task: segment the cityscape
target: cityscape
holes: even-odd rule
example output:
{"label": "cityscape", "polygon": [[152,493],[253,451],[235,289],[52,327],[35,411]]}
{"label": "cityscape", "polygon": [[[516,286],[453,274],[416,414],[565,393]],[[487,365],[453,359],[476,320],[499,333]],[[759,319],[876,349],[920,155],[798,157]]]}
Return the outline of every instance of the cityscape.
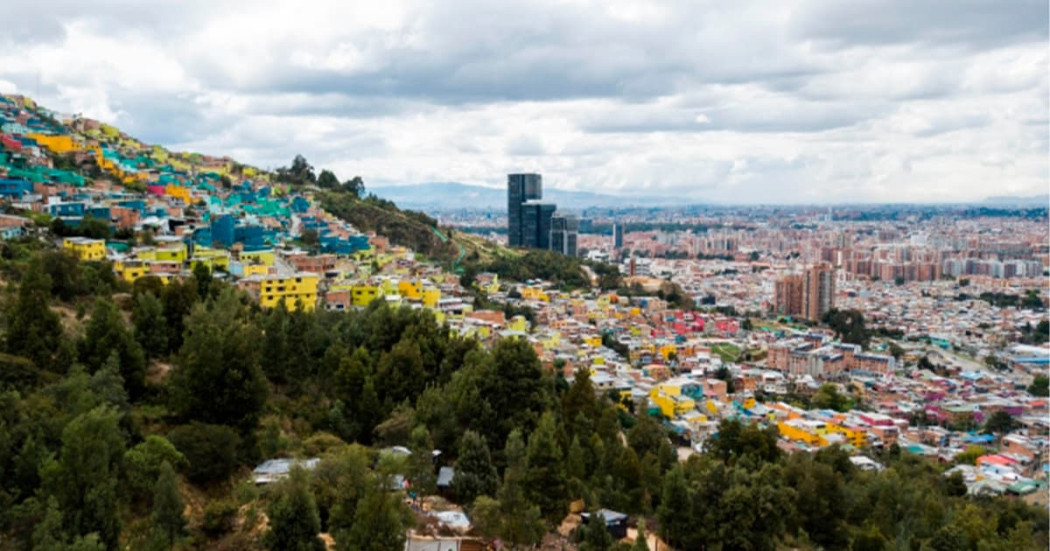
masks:
{"label": "cityscape", "polygon": [[[421,551],[544,550],[1039,550],[1050,545],[1050,200],[1046,5],[840,6],[824,2],[744,8],[615,2],[606,6],[400,7],[266,5],[253,15],[160,3],[140,11],[103,2],[93,14],[57,4],[51,14],[13,13],[26,27],[0,62],[0,550],[196,549]],[[127,41],[121,69],[93,58],[70,64],[81,44],[114,54],[102,27]],[[167,38],[123,31],[133,20]],[[229,36],[248,29],[272,45]],[[606,48],[600,60],[583,43]],[[190,52],[166,44],[183,37]]]}

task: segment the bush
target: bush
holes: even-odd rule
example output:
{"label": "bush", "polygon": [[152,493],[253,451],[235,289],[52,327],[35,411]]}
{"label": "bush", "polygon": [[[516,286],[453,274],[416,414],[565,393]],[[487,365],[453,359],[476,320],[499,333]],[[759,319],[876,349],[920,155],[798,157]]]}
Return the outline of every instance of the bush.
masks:
{"label": "bush", "polygon": [[240,439],[234,429],[221,425],[213,425],[196,423],[180,426],[169,432],[168,438],[189,462],[186,472],[188,478],[195,483],[203,483],[226,480],[238,466],[237,455]]}
{"label": "bush", "polygon": [[237,503],[232,499],[228,498],[209,502],[204,509],[203,518],[201,528],[205,535],[211,538],[216,538],[229,532],[233,529],[238,507]]}

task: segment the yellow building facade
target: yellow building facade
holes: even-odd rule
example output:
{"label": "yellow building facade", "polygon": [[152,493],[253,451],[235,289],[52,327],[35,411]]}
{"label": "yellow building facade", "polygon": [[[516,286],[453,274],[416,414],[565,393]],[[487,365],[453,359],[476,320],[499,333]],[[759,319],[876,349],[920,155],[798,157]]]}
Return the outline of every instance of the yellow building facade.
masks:
{"label": "yellow building facade", "polygon": [[96,261],[105,259],[106,253],[105,241],[101,239],[92,239],[80,237],[72,237],[63,239],[63,249],[71,253],[81,260],[92,261]]}
{"label": "yellow building facade", "polygon": [[318,275],[309,273],[298,273],[291,276],[268,276],[261,279],[259,290],[259,297],[260,305],[265,308],[272,308],[283,302],[288,310],[295,310],[300,306],[305,310],[309,311],[314,309],[317,302],[318,284],[319,280]]}

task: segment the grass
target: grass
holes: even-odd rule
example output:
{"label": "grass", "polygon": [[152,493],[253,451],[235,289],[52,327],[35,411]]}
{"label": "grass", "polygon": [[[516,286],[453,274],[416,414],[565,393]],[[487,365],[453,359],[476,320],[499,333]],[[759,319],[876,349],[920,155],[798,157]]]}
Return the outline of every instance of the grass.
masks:
{"label": "grass", "polygon": [[734,362],[739,358],[741,351],[739,347],[729,343],[720,343],[712,346],[712,353],[716,354],[721,358],[723,362]]}

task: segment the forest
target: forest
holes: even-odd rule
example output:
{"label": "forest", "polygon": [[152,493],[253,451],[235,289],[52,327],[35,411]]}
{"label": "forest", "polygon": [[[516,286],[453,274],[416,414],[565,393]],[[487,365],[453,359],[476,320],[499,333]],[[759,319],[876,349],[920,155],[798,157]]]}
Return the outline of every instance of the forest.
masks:
{"label": "forest", "polygon": [[[726,420],[703,454],[679,462],[672,436],[659,419],[623,409],[593,387],[586,368],[567,381],[542,364],[528,340],[504,339],[489,345],[455,335],[425,310],[393,309],[381,301],[355,312],[264,310],[206,269],[196,268],[190,278],[165,285],[147,276],[130,285],[116,279],[108,263],[81,262],[34,240],[0,245],[3,337],[0,358],[0,549],[64,550],[165,549],[324,549],[323,533],[341,550],[399,550],[417,518],[390,481],[402,474],[417,494],[434,493],[436,469],[431,452],[440,449],[439,463],[456,467],[453,494],[473,520],[475,533],[520,549],[531,548],[560,523],[572,502],[624,512],[678,549],[885,549],[948,550],[1047,549],[1047,512],[1007,498],[968,497],[961,478],[942,476],[944,467],[890,448],[876,458],[887,467],[879,472],[859,472],[840,448],[787,456],[777,448],[777,430]],[[265,459],[320,457],[312,471],[296,469],[280,483],[256,487],[249,471]],[[605,530],[581,529],[575,534],[580,550],[645,549],[644,542],[614,543]],[[413,452],[400,460],[382,451],[395,445]]]}

